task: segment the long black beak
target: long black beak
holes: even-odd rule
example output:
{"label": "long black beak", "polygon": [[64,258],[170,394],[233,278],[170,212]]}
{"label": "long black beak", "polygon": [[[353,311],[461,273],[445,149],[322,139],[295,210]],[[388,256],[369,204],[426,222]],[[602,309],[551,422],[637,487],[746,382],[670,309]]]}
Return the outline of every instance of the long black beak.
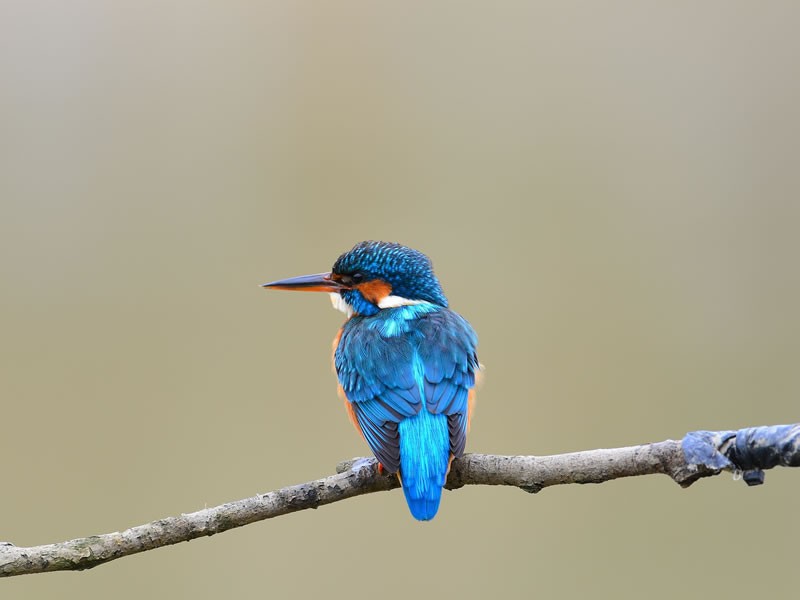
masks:
{"label": "long black beak", "polygon": [[271,282],[261,285],[265,288],[294,291],[334,292],[347,288],[331,278],[331,273],[318,273],[320,274],[307,275],[290,278]]}

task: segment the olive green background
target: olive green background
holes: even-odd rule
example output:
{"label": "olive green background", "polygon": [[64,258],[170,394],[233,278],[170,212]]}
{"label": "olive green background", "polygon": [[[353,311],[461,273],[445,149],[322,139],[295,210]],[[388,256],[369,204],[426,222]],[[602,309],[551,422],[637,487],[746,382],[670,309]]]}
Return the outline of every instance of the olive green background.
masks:
{"label": "olive green background", "polygon": [[[506,454],[545,454],[679,438],[687,431],[797,422],[800,391],[800,197],[800,6],[794,2],[210,2],[0,1],[0,363],[2,487],[0,491],[0,539],[29,546],[115,530],[332,474],[337,461],[369,452],[344,415],[330,367],[330,342],[342,320],[323,295],[264,292],[262,281],[327,270],[339,254],[361,239],[399,240],[431,255],[452,306],[475,325],[486,370],[467,450]],[[435,522],[413,522],[399,492],[370,495],[114,562],[87,572],[29,576],[0,581],[1,598],[456,597],[641,597],[787,595],[796,583],[800,472],[769,471],[765,487],[749,489],[726,474],[684,491],[665,477],[636,478],[592,487],[562,486],[532,496],[511,488],[471,487],[446,494]]]}

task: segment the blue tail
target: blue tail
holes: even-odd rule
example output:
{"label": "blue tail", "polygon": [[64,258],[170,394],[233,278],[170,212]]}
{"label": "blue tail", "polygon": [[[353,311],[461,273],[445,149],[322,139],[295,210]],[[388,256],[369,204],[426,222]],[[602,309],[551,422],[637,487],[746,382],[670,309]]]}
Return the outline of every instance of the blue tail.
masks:
{"label": "blue tail", "polygon": [[405,419],[399,423],[400,445],[400,471],[403,489],[407,503],[412,514],[417,520],[426,521],[432,519],[437,513],[449,463],[449,433],[447,416],[443,414],[430,414],[424,406],[417,415]]}

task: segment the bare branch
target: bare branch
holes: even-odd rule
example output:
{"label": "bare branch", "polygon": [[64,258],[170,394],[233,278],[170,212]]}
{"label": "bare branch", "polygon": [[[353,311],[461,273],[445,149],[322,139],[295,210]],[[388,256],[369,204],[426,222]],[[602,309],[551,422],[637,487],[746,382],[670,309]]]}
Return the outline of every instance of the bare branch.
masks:
{"label": "bare branch", "polygon": [[[396,477],[379,473],[375,459],[359,458],[339,464],[336,475],[179,516],[166,518],[118,532],[27,548],[0,542],[0,577],[63,570],[83,570],[129,555],[218,533],[255,522],[310,508],[315,508],[352,497],[399,487]],[[572,483],[599,483],[623,477],[653,474],[666,474],[683,487],[687,487],[699,478],[717,474],[724,468],[737,468],[737,464],[728,462],[728,449],[735,449],[730,439],[738,432],[698,432],[706,435],[702,442],[717,462],[710,466],[706,460],[687,461],[682,442],[670,440],[656,443],[613,449],[602,449],[549,456],[508,456],[469,454],[453,462],[446,487],[454,490],[466,485],[511,485],[533,493],[553,485]],[[800,426],[785,426],[781,429],[785,459],[775,460],[761,469],[777,465],[797,466]],[[739,431],[761,433],[768,428]]]}

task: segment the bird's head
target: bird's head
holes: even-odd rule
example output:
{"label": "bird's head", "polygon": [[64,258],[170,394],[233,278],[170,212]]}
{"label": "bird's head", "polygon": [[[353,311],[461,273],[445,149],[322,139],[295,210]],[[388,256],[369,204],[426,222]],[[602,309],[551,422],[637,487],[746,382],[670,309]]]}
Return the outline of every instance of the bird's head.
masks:
{"label": "bird's head", "polygon": [[399,244],[376,241],[366,241],[358,244],[337,259],[330,272],[291,278],[264,284],[265,288],[299,291],[318,291],[329,292],[335,307],[348,314],[357,314],[367,316],[376,315],[380,310],[423,302],[429,302],[447,308],[447,300],[433,271],[430,259],[421,252]]}

